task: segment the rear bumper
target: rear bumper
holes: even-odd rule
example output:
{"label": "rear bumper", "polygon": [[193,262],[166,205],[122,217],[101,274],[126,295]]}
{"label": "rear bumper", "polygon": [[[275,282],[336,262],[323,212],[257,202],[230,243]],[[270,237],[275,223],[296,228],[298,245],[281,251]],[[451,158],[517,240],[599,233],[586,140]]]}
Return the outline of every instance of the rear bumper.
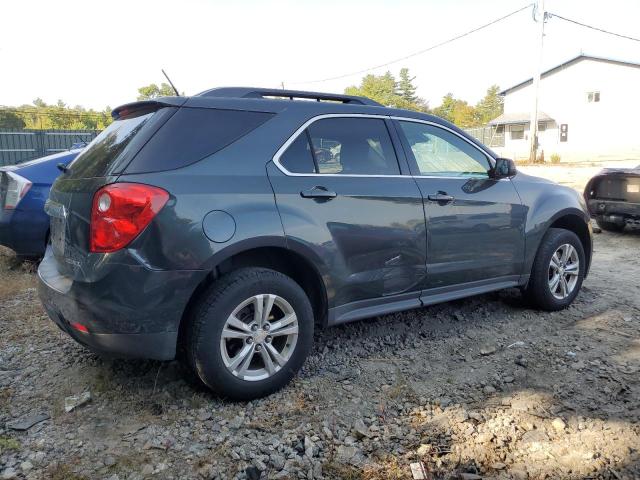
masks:
{"label": "rear bumper", "polygon": [[602,218],[606,221],[610,221],[613,223],[619,223],[621,224],[626,222],[633,223],[637,223],[637,220],[640,219],[640,203],[624,202],[599,199],[588,199],[588,205],[589,211],[593,216]]}
{"label": "rear bumper", "polygon": [[[77,282],[59,272],[54,258],[49,248],[38,269],[38,293],[45,310],[54,323],[79,343],[97,352],[119,357],[167,360],[175,358],[179,326],[184,311],[192,293],[203,276],[200,271],[153,271],[140,266],[116,265],[108,275],[96,282]],[[81,324],[87,331],[80,330],[72,325]]]}

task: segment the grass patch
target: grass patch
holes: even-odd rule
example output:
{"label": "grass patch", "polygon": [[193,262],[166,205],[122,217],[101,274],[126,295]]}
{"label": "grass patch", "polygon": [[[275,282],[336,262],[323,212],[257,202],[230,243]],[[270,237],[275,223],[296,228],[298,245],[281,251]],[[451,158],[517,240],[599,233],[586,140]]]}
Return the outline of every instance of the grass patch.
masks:
{"label": "grass patch", "polygon": [[58,464],[47,469],[48,478],[51,480],[88,480],[88,478],[84,476],[75,473],[68,464]]}
{"label": "grass patch", "polygon": [[3,247],[0,247],[0,301],[6,300],[29,288],[34,288],[36,284],[35,273],[37,266],[34,262],[23,261],[15,256],[11,251]]}
{"label": "grass patch", "polygon": [[363,472],[354,466],[339,463],[333,461],[323,464],[323,476],[329,479],[352,480],[363,480]]}
{"label": "grass patch", "polygon": [[16,451],[21,449],[21,444],[17,440],[10,437],[0,437],[0,453],[7,451],[12,450]]}

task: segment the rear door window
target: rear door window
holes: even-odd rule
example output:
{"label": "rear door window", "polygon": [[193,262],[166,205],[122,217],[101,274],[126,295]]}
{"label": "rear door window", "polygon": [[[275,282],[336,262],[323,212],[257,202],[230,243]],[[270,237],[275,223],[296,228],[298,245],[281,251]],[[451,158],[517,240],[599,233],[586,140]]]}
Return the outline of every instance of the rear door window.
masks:
{"label": "rear door window", "polygon": [[382,119],[346,117],[319,119],[303,131],[280,157],[279,162],[288,172],[295,173],[373,175],[400,175],[398,162],[386,124]]}
{"label": "rear door window", "polygon": [[383,119],[348,117],[320,119],[309,126],[308,130],[317,167],[319,174],[384,175],[400,175],[398,162],[388,130]]}
{"label": "rear door window", "polygon": [[306,131],[301,133],[280,157],[280,164],[288,171],[294,173],[315,173],[316,170],[313,157],[308,139],[308,134]]}

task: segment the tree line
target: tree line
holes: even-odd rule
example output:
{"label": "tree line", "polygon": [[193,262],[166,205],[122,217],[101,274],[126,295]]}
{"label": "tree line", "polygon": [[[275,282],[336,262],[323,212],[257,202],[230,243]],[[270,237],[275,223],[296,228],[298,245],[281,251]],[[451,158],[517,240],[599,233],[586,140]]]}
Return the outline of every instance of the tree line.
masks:
{"label": "tree line", "polygon": [[[496,84],[488,88],[485,95],[477,104],[473,105],[464,100],[456,98],[451,92],[444,96],[440,106],[431,108],[425,99],[417,95],[417,89],[414,82],[416,77],[410,75],[408,68],[401,68],[398,79],[389,71],[381,75],[370,74],[363,77],[359,85],[348,86],[345,90],[346,94],[364,96],[387,106],[429,113],[445,119],[463,128],[485,125],[503,112],[503,99],[499,94],[499,88]],[[38,97],[31,105],[24,105],[17,107],[0,107],[0,129],[55,129],[78,130],[104,130],[112,121],[110,106],[101,111],[77,106],[69,106],[61,100],[54,104],[49,105]],[[147,100],[163,96],[171,96],[176,94],[168,83],[157,84],[153,83],[139,88],[137,100]]]}
{"label": "tree line", "polygon": [[[0,129],[13,129],[18,130],[23,129],[46,130],[104,130],[112,121],[111,108],[107,106],[104,110],[100,111],[92,109],[87,109],[81,106],[71,106],[60,100],[53,104],[48,104],[40,98],[36,98],[32,104],[15,107],[6,107],[0,106]],[[163,83],[159,85],[153,83],[139,88],[137,100],[146,100],[162,96],[171,96],[176,94],[169,84]]]}
{"label": "tree line", "polygon": [[493,85],[488,88],[484,97],[475,105],[471,105],[467,101],[457,98],[451,93],[445,94],[439,107],[430,108],[428,102],[416,94],[417,89],[414,83],[416,77],[412,77],[407,68],[402,68],[399,73],[399,80],[389,71],[381,75],[370,74],[363,77],[359,86],[350,86],[345,89],[345,94],[364,96],[387,106],[418,111],[435,115],[449,121],[462,128],[467,128],[485,125],[490,121],[503,113],[503,98],[499,94],[500,89],[497,85]]}

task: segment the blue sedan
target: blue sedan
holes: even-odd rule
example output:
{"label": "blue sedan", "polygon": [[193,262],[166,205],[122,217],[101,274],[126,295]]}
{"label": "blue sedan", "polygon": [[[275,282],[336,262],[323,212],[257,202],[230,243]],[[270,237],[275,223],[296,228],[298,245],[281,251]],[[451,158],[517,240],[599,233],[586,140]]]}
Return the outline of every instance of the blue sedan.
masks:
{"label": "blue sedan", "polygon": [[0,167],[0,244],[10,248],[15,251],[17,255],[27,257],[38,257],[43,256],[48,239],[49,227],[49,217],[44,211],[44,204],[48,197],[51,186],[60,173],[59,164],[67,165],[83,150],[78,148],[44,157],[17,165]]}

